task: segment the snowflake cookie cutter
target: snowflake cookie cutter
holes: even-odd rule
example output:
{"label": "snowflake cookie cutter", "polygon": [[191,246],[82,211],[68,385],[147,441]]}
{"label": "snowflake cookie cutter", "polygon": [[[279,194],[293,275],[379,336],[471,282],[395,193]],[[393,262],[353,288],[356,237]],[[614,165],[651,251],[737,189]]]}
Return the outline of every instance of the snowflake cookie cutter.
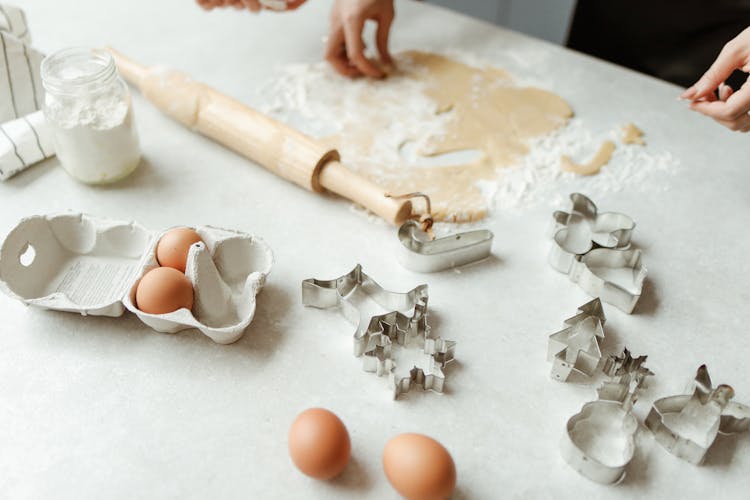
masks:
{"label": "snowflake cookie cutter", "polygon": [[[454,359],[456,342],[433,337],[427,319],[428,288],[425,283],[405,293],[391,292],[383,288],[363,271],[358,263],[351,272],[332,280],[305,279],[302,283],[302,303],[306,306],[324,309],[338,307],[344,317],[356,327],[354,335],[354,356],[363,358],[363,370],[381,375],[387,375],[395,398],[409,391],[413,385],[420,385],[425,390],[442,393],[444,389],[445,377],[443,370],[447,364]],[[351,298],[361,292],[388,312],[365,318]],[[396,370],[404,367],[398,366],[397,350],[403,349],[419,350],[418,359],[408,370],[408,375],[399,376]]]}
{"label": "snowflake cookie cutter", "polygon": [[750,407],[731,401],[735,393],[731,386],[724,384],[713,387],[706,365],[702,365],[698,368],[694,381],[694,389],[692,394],[670,396],[655,401],[644,423],[653,433],[657,442],[673,455],[695,465],[701,465],[708,450],[718,434],[735,434],[750,430]]}
{"label": "snowflake cookie cutter", "polygon": [[387,197],[398,199],[424,198],[427,211],[416,220],[408,220],[398,229],[398,237],[400,245],[397,257],[400,264],[405,268],[414,272],[429,273],[457,267],[485,259],[491,254],[492,244],[495,235],[489,230],[477,230],[453,234],[436,238],[432,230],[434,222],[431,213],[431,203],[429,197],[425,194],[416,192],[397,196],[386,194]]}
{"label": "snowflake cookie cutter", "polygon": [[566,431],[561,442],[561,453],[565,461],[577,472],[593,481],[604,484],[617,483],[624,478],[627,467],[632,460],[635,452],[635,435],[638,429],[638,422],[632,411],[640,389],[647,377],[654,374],[644,366],[647,356],[633,358],[628,350],[624,349],[621,355],[615,356],[610,355],[605,363],[604,371],[608,378],[597,391],[598,399],[584,404],[580,411],[569,419],[566,425]]}
{"label": "snowflake cookie cutter", "polygon": [[566,382],[574,372],[590,377],[595,374],[602,358],[601,345],[604,338],[603,326],[606,320],[600,299],[597,298],[579,307],[576,315],[564,321],[565,328],[549,336],[547,360],[553,362],[550,375],[552,379],[562,382]]}
{"label": "snowflake cookie cutter", "polygon": [[554,211],[552,227],[550,231],[553,243],[548,259],[554,269],[567,275],[587,293],[615,306],[627,313],[631,313],[640,297],[647,272],[642,263],[640,250],[631,248],[630,244],[635,224],[632,218],[624,214],[612,212],[600,213],[592,200],[580,193],[570,194],[571,207],[569,212],[561,211]]}

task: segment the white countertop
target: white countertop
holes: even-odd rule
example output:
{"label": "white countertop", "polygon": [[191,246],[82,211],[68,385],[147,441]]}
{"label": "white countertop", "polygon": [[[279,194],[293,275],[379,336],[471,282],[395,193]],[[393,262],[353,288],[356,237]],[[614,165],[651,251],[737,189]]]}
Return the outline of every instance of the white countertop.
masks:
{"label": "white countertop", "polygon": [[[546,263],[549,206],[511,214],[496,213],[485,222],[496,234],[493,259],[458,271],[424,276],[404,271],[394,259],[395,229],[366,219],[343,200],[307,193],[169,120],[137,94],[134,99],[145,161],[134,175],[113,187],[93,188],[72,181],[53,159],[0,185],[0,234],[4,235],[24,216],[74,210],[117,219],[134,220],[151,229],[206,223],[261,235],[275,251],[276,261],[252,324],[239,342],[223,347],[194,330],[172,335],[155,333],[130,313],[120,318],[88,317],[29,308],[3,295],[0,303],[0,498],[396,498],[380,467],[385,441],[401,432],[415,431],[434,436],[451,451],[459,471],[456,498],[742,498],[750,489],[750,435],[718,438],[702,467],[691,466],[664,451],[644,427],[638,435],[638,450],[623,484],[605,488],[578,475],[564,463],[557,448],[567,419],[595,396],[592,389],[551,382],[545,357],[547,337],[589,297]],[[687,110],[676,87],[433,7],[400,1],[392,38],[395,49],[469,50],[521,77],[541,82],[568,100],[588,127],[606,129],[633,120],[646,131],[650,148],[671,151],[682,163],[663,194],[587,192],[602,208],[627,212],[639,222],[635,235],[650,273],[644,296],[631,317],[607,306],[606,346],[649,355],[648,365],[656,374],[635,409],[641,419],[655,398],[682,393],[700,364],[707,363],[714,381],[732,384],[738,401],[750,404],[750,305],[750,236],[744,233],[750,211],[750,136],[734,134]],[[295,13],[204,12],[188,0],[105,2],[24,1],[36,46],[48,52],[71,45],[111,45],[142,62],[167,63],[241,100],[257,105],[255,89],[280,64],[320,59],[330,2],[314,0]],[[448,367],[446,395],[413,391],[398,401],[391,400],[385,379],[364,372],[351,353],[351,326],[335,312],[306,309],[300,303],[300,281],[306,277],[333,278],[359,264],[387,289],[404,291],[426,281],[430,286],[430,323],[438,335],[457,341],[457,361]],[[286,434],[295,414],[312,405],[330,408],[344,420],[352,437],[353,461],[343,475],[330,483],[311,480],[293,468],[286,450]],[[519,55],[533,57],[534,65],[519,64]]]}

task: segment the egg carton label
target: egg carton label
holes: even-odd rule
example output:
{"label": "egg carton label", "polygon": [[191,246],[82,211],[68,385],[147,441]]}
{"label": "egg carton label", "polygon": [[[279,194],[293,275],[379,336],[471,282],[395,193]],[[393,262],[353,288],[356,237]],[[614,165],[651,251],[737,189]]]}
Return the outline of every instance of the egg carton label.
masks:
{"label": "egg carton label", "polygon": [[130,283],[138,268],[136,264],[125,264],[121,262],[102,261],[100,256],[96,259],[78,260],[64,272],[63,276],[55,291],[66,294],[71,300],[80,303],[101,303],[116,300],[128,290]]}

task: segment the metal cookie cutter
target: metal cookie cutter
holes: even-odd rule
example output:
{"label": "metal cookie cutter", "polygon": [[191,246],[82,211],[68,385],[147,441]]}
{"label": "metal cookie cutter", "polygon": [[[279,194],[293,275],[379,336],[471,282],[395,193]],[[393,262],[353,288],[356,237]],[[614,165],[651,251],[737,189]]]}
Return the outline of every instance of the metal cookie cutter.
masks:
{"label": "metal cookie cutter", "polygon": [[640,250],[629,248],[635,222],[626,215],[618,213],[599,213],[595,204],[583,194],[573,193],[571,197],[571,212],[558,211],[554,212],[551,232],[553,243],[549,256],[550,265],[558,271],[566,274],[587,293],[615,306],[627,313],[631,313],[640,297],[647,270],[642,264]]}
{"label": "metal cookie cutter", "polygon": [[[427,304],[428,300],[427,285],[421,285],[404,294],[387,291],[363,272],[359,264],[350,272],[333,280],[306,279],[302,283],[302,301],[304,305],[319,308],[339,307],[344,317],[357,327],[354,334],[354,356],[363,357],[363,367],[365,371],[375,372],[378,376],[388,374],[395,398],[410,389],[414,383],[420,385],[426,390],[443,393],[445,378],[442,370],[454,357],[456,342],[433,337],[427,321]],[[370,299],[388,312],[370,317],[360,311],[356,301],[363,296]],[[411,365],[405,375],[397,374],[405,367],[401,365],[411,360]],[[407,355],[402,351],[410,351],[412,355]]]}
{"label": "metal cookie cutter", "polygon": [[695,388],[692,394],[667,397],[655,401],[644,423],[653,433],[656,439],[667,451],[684,460],[697,465],[702,463],[708,450],[713,443],[718,433],[733,434],[750,430],[750,407],[730,401],[734,395],[734,391],[730,386],[722,384],[714,389],[706,366],[702,365],[698,369],[694,382]]}
{"label": "metal cookie cutter", "polygon": [[398,255],[399,263],[405,268],[415,272],[430,273],[460,266],[487,258],[490,255],[494,236],[490,230],[478,230],[454,234],[437,239],[431,229],[434,223],[431,214],[431,205],[429,197],[422,193],[410,193],[405,195],[394,196],[390,195],[385,196],[398,199],[421,197],[426,201],[426,213],[420,216],[419,220],[408,220],[399,228],[398,237],[401,244]]}
{"label": "metal cookie cutter", "polygon": [[549,336],[547,360],[553,363],[550,376],[555,380],[566,382],[574,371],[590,377],[596,372],[602,356],[600,344],[604,338],[603,326],[606,320],[600,300],[597,298],[578,308],[578,314],[566,320],[564,329]]}
{"label": "metal cookie cutter", "polygon": [[579,473],[596,482],[607,484],[618,482],[625,476],[625,472],[635,453],[635,437],[639,424],[631,410],[637,399],[637,394],[645,379],[653,373],[643,366],[647,356],[633,358],[628,350],[624,349],[622,355],[609,357],[605,366],[605,372],[610,378],[597,390],[598,400],[584,404],[580,412],[568,419],[565,433],[561,442],[561,453],[566,462]]}

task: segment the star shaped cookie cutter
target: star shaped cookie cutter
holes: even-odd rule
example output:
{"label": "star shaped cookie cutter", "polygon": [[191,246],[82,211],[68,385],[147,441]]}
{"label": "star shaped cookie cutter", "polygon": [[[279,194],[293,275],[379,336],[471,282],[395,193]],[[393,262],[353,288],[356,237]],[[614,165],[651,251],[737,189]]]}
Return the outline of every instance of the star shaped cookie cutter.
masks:
{"label": "star shaped cookie cutter", "polygon": [[431,214],[431,204],[429,196],[423,193],[416,192],[397,196],[386,194],[386,197],[397,199],[424,198],[426,206],[426,212],[420,216],[418,220],[408,220],[399,228],[398,235],[400,246],[397,256],[399,263],[407,269],[415,272],[428,273],[458,267],[487,258],[491,254],[492,242],[495,234],[488,230],[477,230],[452,234],[444,237],[436,238],[432,230],[434,222]]}
{"label": "star shaped cookie cutter", "polygon": [[[412,386],[416,384],[434,392],[443,393],[445,379],[443,368],[454,359],[456,342],[433,337],[427,319],[428,288],[425,283],[405,293],[389,292],[363,272],[361,265],[357,264],[353,270],[338,278],[331,280],[305,279],[302,283],[302,305],[324,309],[338,307],[344,317],[357,327],[353,336],[355,357],[363,357],[363,369],[378,375],[388,375],[394,398],[409,391]],[[361,312],[355,301],[355,296],[362,294],[389,312],[368,317]],[[417,351],[417,359],[410,368],[407,376],[397,376],[398,362],[406,359],[398,355],[401,349]]]}
{"label": "star shaped cookie cutter", "polygon": [[600,299],[597,298],[578,308],[578,314],[564,321],[565,328],[549,336],[547,360],[552,362],[551,378],[565,383],[574,372],[590,377],[594,375],[602,359],[601,344],[604,338],[603,326],[606,321]]}
{"label": "star shaped cookie cutter", "polygon": [[654,374],[643,366],[647,356],[633,358],[628,350],[624,349],[621,355],[616,356],[610,355],[605,363],[604,370],[608,378],[597,391],[598,400],[586,403],[579,412],[569,419],[566,426],[566,432],[561,442],[561,453],[566,462],[575,470],[584,476],[596,482],[607,484],[619,482],[625,475],[627,467],[632,460],[635,450],[635,435],[638,429],[638,422],[632,411],[640,389],[647,377]]}
{"label": "star shaped cookie cutter", "polygon": [[635,223],[628,215],[612,212],[600,213],[592,200],[580,193],[570,194],[571,208],[569,212],[557,211],[553,213],[553,223],[550,231],[553,243],[548,260],[554,269],[567,275],[587,293],[615,306],[627,313],[631,313],[640,297],[647,272],[642,263],[640,250],[631,248],[630,244]]}
{"label": "star shaped cookie cutter", "polygon": [[679,458],[696,465],[701,464],[718,433],[727,434],[734,434],[750,430],[750,407],[731,401],[735,393],[731,386],[724,384],[713,387],[706,365],[698,367],[694,382],[694,390],[692,394],[672,396],[655,401],[644,423],[653,433],[656,440],[668,451]]}

